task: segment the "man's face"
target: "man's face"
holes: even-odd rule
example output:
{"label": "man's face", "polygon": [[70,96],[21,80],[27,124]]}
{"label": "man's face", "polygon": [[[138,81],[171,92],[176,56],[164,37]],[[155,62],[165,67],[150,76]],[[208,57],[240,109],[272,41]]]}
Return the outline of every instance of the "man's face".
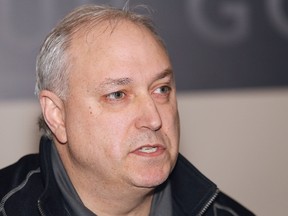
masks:
{"label": "man's face", "polygon": [[175,86],[170,61],[164,49],[160,46],[146,29],[125,21],[118,24],[115,29],[102,25],[102,30],[91,30],[87,33],[73,39],[70,51],[72,62],[69,83],[69,93],[65,102],[65,120],[67,140],[64,161],[65,165],[73,168],[78,178],[84,177],[100,182],[105,182],[106,186],[123,187],[130,186],[143,188],[154,187],[165,181],[175,165],[178,152],[179,136],[179,121],[176,98]]}

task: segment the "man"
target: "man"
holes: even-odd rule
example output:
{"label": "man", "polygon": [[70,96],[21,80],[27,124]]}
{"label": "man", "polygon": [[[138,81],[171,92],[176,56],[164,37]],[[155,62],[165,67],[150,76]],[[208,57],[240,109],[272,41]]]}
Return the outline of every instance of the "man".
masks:
{"label": "man", "polygon": [[16,163],[0,172],[1,187],[0,192],[0,215],[10,216],[23,215],[54,215],[84,215],[114,216],[133,215],[141,216],[230,215],[253,215],[249,211],[219,191],[216,186],[202,175],[182,156],[178,154],[179,136],[179,120],[173,71],[165,46],[147,18],[132,12],[103,6],[90,5],[80,7],[65,17],[47,37],[38,56],[36,91],[43,111],[39,126],[45,131],[40,144],[40,154],[27,156]]}

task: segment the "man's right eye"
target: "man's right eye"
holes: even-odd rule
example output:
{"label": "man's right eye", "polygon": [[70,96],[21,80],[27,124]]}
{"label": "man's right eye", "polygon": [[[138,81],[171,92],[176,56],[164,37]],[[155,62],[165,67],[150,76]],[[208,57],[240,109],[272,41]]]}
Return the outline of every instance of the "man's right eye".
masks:
{"label": "man's right eye", "polygon": [[120,100],[124,98],[125,97],[125,93],[121,91],[115,91],[117,92],[113,92],[106,95],[106,98],[109,100]]}

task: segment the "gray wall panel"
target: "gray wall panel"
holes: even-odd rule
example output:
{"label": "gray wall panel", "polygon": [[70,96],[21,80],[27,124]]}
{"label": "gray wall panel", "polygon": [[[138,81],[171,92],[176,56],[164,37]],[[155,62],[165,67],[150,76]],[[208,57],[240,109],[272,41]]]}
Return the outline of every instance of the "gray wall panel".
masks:
{"label": "gray wall panel", "polygon": [[[152,14],[160,33],[165,40],[171,56],[176,74],[178,89],[182,91],[246,88],[269,87],[288,87],[288,65],[287,61],[288,51],[288,2],[283,0],[219,0],[215,1],[207,0],[165,0],[157,1],[141,1],[131,1],[131,5],[143,3],[150,6],[154,12]],[[73,8],[81,4],[94,2],[105,3],[120,7],[124,4],[124,0],[97,1],[63,0],[0,0],[0,99],[33,98],[35,58],[42,40],[47,33],[63,15]]]}

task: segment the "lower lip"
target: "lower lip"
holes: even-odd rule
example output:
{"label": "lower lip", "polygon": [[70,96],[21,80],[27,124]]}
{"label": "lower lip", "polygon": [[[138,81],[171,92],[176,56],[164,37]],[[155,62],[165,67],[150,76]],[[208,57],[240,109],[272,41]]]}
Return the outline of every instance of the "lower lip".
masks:
{"label": "lower lip", "polygon": [[132,152],[134,154],[139,155],[137,156],[152,157],[156,157],[163,154],[165,150],[166,149],[162,147],[158,147],[156,151],[154,152],[149,153],[143,152],[139,150],[136,150]]}

